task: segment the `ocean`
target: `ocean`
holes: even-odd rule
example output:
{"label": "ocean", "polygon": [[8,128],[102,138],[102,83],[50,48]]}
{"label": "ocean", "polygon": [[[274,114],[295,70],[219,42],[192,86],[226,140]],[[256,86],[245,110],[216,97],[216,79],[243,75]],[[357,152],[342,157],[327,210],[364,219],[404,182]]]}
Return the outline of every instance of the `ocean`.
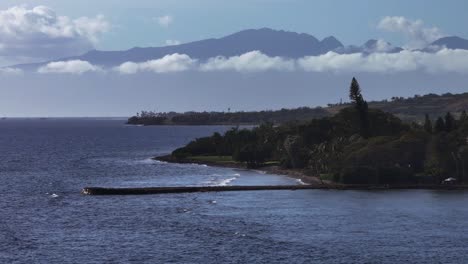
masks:
{"label": "ocean", "polygon": [[423,190],[359,191],[315,190],[172,194],[140,196],[86,196],[79,193],[84,186],[119,187],[288,184],[300,184],[295,179],[279,175],[271,175],[256,171],[212,167],[192,164],[172,164],[154,161],[151,157],[168,153],[195,138],[226,131],[230,126],[159,126],[149,127],[125,126],[123,120],[71,119],[3,119],[0,123],[0,263],[404,263],[465,263],[468,259],[468,192]]}

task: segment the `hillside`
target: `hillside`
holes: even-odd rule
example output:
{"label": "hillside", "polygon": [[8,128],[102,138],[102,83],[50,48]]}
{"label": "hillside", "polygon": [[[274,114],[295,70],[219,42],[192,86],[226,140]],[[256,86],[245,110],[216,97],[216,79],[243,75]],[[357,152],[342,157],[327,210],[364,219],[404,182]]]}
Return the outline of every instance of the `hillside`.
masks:
{"label": "hillside", "polygon": [[[323,54],[344,47],[342,43],[332,36],[320,40],[309,34],[263,28],[259,29],[249,29],[240,31],[223,37],[206,39],[181,44],[158,47],[136,47],[126,50],[109,51],[93,50],[82,55],[58,59],[58,61],[81,60],[97,65],[109,67],[116,66],[128,61],[137,62],[142,62],[161,58],[167,55],[178,53],[187,55],[194,59],[203,60],[219,56],[229,57],[234,56],[238,56],[251,51],[260,51],[265,54],[271,56],[278,56],[290,58],[299,58],[305,56],[310,56]],[[14,66],[25,70],[34,69],[49,62],[18,65]]]}
{"label": "hillside", "polygon": [[417,95],[411,98],[394,98],[390,101],[371,102],[368,106],[375,108],[383,110],[383,111],[393,113],[403,120],[422,120],[427,113],[434,120],[437,116],[442,116],[448,112],[458,115],[464,110],[468,110],[468,93],[456,94],[447,93],[442,95],[430,94],[422,96]]}
{"label": "hillside", "polygon": [[[139,115],[129,118],[128,123],[138,125],[199,125],[222,124],[258,124],[266,122],[271,122],[277,124],[292,121],[302,121],[334,115],[350,104],[335,104],[324,108],[320,107],[311,108],[309,107],[302,107],[294,109],[284,109],[272,111],[232,112],[214,112],[158,113],[142,111]],[[457,116],[464,110],[468,110],[468,93],[458,94],[453,94],[447,93],[442,95],[430,94],[422,96],[417,95],[410,98],[395,97],[389,100],[369,102],[369,107],[382,110],[394,114],[404,121],[422,121],[426,113],[433,119],[450,112]]]}
{"label": "hillside", "polygon": [[[274,164],[286,170],[300,171],[306,175],[314,176],[322,182],[326,180],[346,184],[388,185],[395,184],[443,184],[459,182],[463,183],[468,180],[468,175],[465,169],[468,164],[468,147],[466,139],[468,134],[468,116],[465,111],[458,117],[447,113],[433,122],[427,119],[421,124],[407,124],[393,114],[371,107],[380,104],[394,110],[399,109],[406,113],[415,114],[419,111],[413,107],[419,104],[426,111],[455,109],[460,106],[454,98],[466,98],[468,94],[435,96],[431,95],[407,99],[396,98],[390,103],[378,102],[368,105],[362,95],[358,82],[353,78],[350,89],[352,103],[329,109],[338,110],[336,114],[323,118],[318,118],[299,123],[289,123],[274,125],[266,123],[250,129],[233,128],[224,134],[216,133],[209,137],[197,138],[186,145],[173,151],[171,155],[159,159],[177,162],[209,161],[228,166],[234,162],[235,166],[244,165],[248,168],[261,168]],[[434,109],[428,107],[432,103],[440,106]],[[442,108],[443,102],[448,108]]]}

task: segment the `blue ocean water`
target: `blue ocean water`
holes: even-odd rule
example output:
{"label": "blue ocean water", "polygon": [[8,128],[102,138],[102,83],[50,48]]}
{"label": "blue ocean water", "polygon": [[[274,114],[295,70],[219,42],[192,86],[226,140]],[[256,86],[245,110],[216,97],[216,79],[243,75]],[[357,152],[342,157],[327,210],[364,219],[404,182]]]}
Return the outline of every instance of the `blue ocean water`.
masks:
{"label": "blue ocean water", "polygon": [[124,126],[122,120],[60,119],[7,119],[0,122],[0,263],[404,263],[466,263],[468,259],[468,191],[335,191],[313,190],[176,194],[141,196],[113,196],[97,197],[80,195],[83,186],[148,186],[254,184],[297,184],[294,179],[276,175],[267,175],[260,172],[193,165],[171,164],[153,161],[150,157],[167,153],[195,138],[230,129],[222,126],[158,127]]}

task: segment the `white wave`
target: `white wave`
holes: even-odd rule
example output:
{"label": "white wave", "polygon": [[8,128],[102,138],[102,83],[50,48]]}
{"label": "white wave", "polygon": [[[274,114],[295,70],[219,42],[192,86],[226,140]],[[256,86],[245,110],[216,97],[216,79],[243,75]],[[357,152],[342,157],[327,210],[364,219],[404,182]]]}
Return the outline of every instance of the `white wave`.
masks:
{"label": "white wave", "polygon": [[52,197],[50,198],[56,198],[60,196],[54,193],[53,192],[50,196]]}
{"label": "white wave", "polygon": [[160,161],[155,160],[151,158],[147,158],[143,160],[138,160],[137,163],[144,164],[151,164],[160,163]]}
{"label": "white wave", "polygon": [[296,182],[301,185],[309,185],[303,181],[301,180],[303,179],[296,179]]}
{"label": "white wave", "polygon": [[220,186],[226,186],[230,183],[238,178],[239,177],[233,177],[231,178],[225,179],[220,181],[217,185]]}
{"label": "white wave", "polygon": [[[236,173],[235,174],[227,175],[217,174],[213,174],[209,175],[209,180],[203,182],[203,184],[210,186],[225,186],[240,177],[240,174]],[[230,178],[225,178],[225,177],[229,177]]]}
{"label": "white wave", "polygon": [[[205,164],[193,163],[188,163],[191,165],[196,166],[207,167],[209,166]],[[185,164],[182,164],[180,165],[185,166]]]}
{"label": "white wave", "polygon": [[132,166],[133,165],[139,164],[143,165],[162,164],[167,162],[165,162],[152,159],[154,158],[136,159],[129,159],[114,157],[105,157],[101,158],[97,158],[91,159],[95,162],[107,164],[128,165]]}

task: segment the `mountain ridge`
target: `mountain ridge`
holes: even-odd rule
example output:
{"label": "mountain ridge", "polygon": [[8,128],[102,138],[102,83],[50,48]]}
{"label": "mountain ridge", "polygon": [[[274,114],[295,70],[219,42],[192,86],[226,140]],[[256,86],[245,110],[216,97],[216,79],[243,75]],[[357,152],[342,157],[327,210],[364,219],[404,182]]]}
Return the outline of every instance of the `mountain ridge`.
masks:
{"label": "mountain ridge", "polygon": [[[81,55],[68,57],[36,63],[21,64],[9,66],[26,70],[33,70],[50,62],[57,61],[82,60],[97,65],[107,67],[114,67],[128,61],[137,62],[143,62],[160,58],[174,53],[185,54],[191,57],[202,61],[214,57],[220,56],[227,57],[238,56],[256,50],[266,55],[274,57],[300,58],[306,56],[316,56],[325,54],[331,51],[343,54],[357,53],[370,54],[375,52],[384,53],[397,53],[404,50],[385,41],[372,39],[359,46],[351,45],[346,46],[334,36],[329,36],[319,40],[311,34],[265,28],[259,29],[247,29],[219,38],[211,38],[175,45],[156,47],[135,47],[125,50],[106,51],[96,50],[91,50]],[[444,37],[432,43],[425,51],[432,52],[432,47],[462,48],[468,50],[468,40],[458,37]]]}

